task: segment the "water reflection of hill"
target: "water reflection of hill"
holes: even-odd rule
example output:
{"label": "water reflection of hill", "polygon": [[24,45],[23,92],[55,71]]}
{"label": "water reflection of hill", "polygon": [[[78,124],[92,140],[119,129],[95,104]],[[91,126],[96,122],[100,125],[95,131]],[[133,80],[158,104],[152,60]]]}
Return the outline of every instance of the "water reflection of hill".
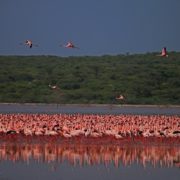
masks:
{"label": "water reflection of hill", "polygon": [[77,141],[76,143],[66,142],[65,141],[60,143],[57,141],[48,140],[42,141],[31,141],[31,139],[22,140],[18,142],[16,141],[5,139],[8,141],[0,141],[0,161],[5,161],[9,160],[15,162],[23,161],[24,162],[29,163],[29,161],[33,159],[34,161],[46,163],[54,162],[58,163],[62,163],[66,161],[72,165],[77,165],[79,166],[104,164],[106,166],[112,162],[116,168],[121,165],[126,166],[135,163],[145,166],[150,163],[153,167],[161,166],[171,167],[175,166],[179,167],[180,161],[180,149],[179,145],[170,145],[166,144],[157,145],[157,143],[151,145],[126,143],[108,145],[110,144],[94,143],[84,143]]}

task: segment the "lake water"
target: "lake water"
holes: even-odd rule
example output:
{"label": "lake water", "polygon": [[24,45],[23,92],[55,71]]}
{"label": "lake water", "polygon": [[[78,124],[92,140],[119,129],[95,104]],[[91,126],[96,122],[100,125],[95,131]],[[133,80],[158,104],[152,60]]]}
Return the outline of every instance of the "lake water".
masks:
{"label": "lake water", "polygon": [[[180,180],[180,139],[171,140],[167,142],[154,140],[151,141],[147,140],[134,141],[130,140],[126,141],[122,140],[118,141],[114,141],[106,139],[101,141],[97,139],[74,139],[68,140],[49,137],[28,137],[13,135],[0,135],[0,180],[68,180],[120,180],[118,179],[132,180],[136,179],[141,180],[170,180]],[[43,104],[39,105],[35,104],[0,104],[0,113],[46,113],[50,114],[57,113],[79,113],[110,114],[153,114],[176,115],[180,115],[180,111],[179,107],[137,106],[118,106],[106,105],[102,106],[94,105],[85,106],[77,105],[56,105],[52,104],[48,105]]]}
{"label": "lake water", "polygon": [[91,139],[87,141],[83,141],[78,139],[72,140],[53,139],[53,137],[43,138],[22,137],[24,138],[10,136],[6,137],[2,136],[0,144],[0,180],[20,180],[18,179],[34,180],[40,179],[47,180],[49,179],[54,180],[65,180],[69,179],[74,180],[85,180],[83,179],[92,180],[113,180],[124,179],[129,180],[133,179],[144,180],[161,180],[159,179],[168,180],[179,180],[180,176],[180,149],[178,141],[169,143],[148,142],[140,143],[143,141],[129,142],[127,141],[119,143],[116,142],[112,143],[109,141],[98,142],[98,140]]}
{"label": "lake water", "polygon": [[163,106],[133,105],[70,105],[50,104],[0,104],[0,113],[45,113],[49,114],[60,113],[69,113],[71,114],[76,113],[93,114],[91,113],[98,114],[152,114],[150,115],[154,114],[175,115],[180,115],[180,106]]}

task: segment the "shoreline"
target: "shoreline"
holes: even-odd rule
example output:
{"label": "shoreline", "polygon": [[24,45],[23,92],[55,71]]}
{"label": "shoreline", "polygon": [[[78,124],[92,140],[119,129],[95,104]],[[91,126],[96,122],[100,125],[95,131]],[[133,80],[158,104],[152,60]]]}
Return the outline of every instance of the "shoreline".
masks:
{"label": "shoreline", "polygon": [[161,104],[160,105],[156,104],[66,104],[50,103],[5,103],[7,102],[3,103],[0,102],[0,105],[21,105],[38,106],[49,106],[47,105],[52,106],[73,106],[77,107],[75,106],[86,107],[111,107],[109,106],[116,107],[151,107],[162,108],[169,107],[180,108],[180,105],[164,104],[165,105]]}

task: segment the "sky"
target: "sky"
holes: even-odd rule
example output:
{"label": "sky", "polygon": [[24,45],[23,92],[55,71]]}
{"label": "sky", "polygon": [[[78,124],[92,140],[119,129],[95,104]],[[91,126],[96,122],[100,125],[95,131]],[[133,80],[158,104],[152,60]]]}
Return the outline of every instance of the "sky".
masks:
{"label": "sky", "polygon": [[[161,51],[162,47],[166,46],[168,51],[180,51],[180,0],[0,0],[0,55],[45,55],[68,56],[90,56],[111,55],[124,54],[128,53],[133,54],[138,53],[157,52]],[[69,41],[71,41],[81,49],[69,49],[60,47],[61,44],[65,44]],[[38,47],[29,48],[19,44],[24,42],[28,39],[32,40],[34,44],[38,44]]]}

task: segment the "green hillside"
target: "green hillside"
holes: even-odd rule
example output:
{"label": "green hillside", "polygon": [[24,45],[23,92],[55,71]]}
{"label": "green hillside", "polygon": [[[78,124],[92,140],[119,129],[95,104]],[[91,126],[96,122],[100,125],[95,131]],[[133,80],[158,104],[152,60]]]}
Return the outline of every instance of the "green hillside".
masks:
{"label": "green hillside", "polygon": [[[0,102],[41,103],[79,103],[116,104],[120,103],[131,104],[180,104],[180,53],[174,52],[170,52],[168,58],[158,57],[154,53],[131,55],[104,56],[96,57],[87,56],[83,57],[67,57],[67,58],[51,56],[0,56]],[[122,103],[114,98],[119,94],[125,95],[125,99]],[[58,88],[54,89],[49,88],[49,84],[53,85],[57,85]]]}

